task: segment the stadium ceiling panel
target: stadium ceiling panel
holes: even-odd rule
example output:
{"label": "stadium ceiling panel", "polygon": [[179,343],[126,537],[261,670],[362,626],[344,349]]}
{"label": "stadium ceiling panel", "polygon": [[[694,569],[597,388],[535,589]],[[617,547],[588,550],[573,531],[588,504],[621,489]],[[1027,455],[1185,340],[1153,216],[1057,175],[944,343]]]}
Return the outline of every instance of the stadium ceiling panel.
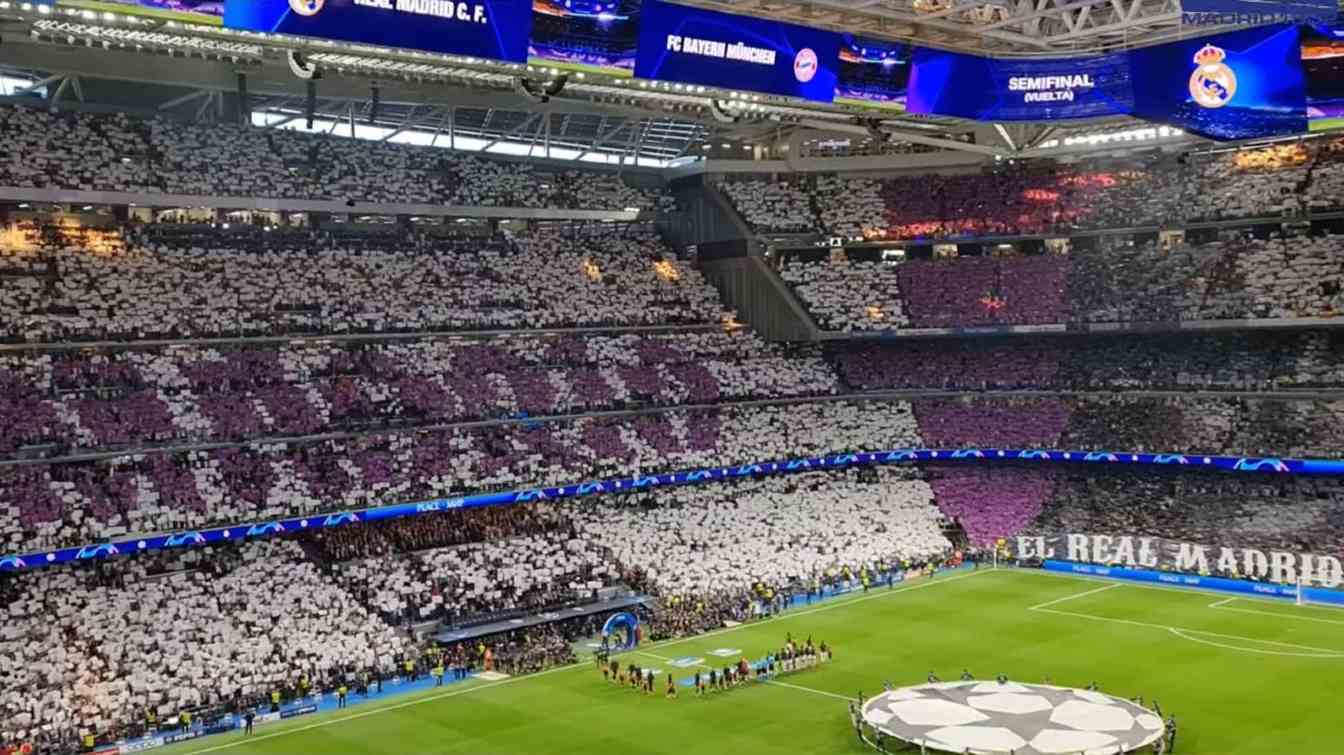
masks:
{"label": "stadium ceiling panel", "polygon": [[1005,55],[1081,54],[1154,43],[1180,34],[1180,6],[1177,0],[942,0],[674,0],[680,4],[772,18],[845,32],[911,41],[939,47]]}
{"label": "stadium ceiling panel", "polygon": [[[254,123],[289,129],[306,122],[305,83],[293,75],[286,56],[296,50],[325,74],[317,84],[314,118],[331,132],[392,141],[444,145],[510,155],[628,165],[658,165],[704,154],[711,144],[740,150],[830,139],[868,144],[869,151],[891,141],[1002,157],[1038,153],[1044,140],[954,118],[874,111],[688,85],[562,72],[547,68],[299,38],[284,38],[150,19],[68,10],[20,11],[20,6],[0,0],[0,28],[15,91],[28,82],[43,85],[51,106],[85,101],[85,81],[155,84],[166,92],[156,111],[205,121],[220,116],[242,73],[247,76]],[[987,22],[966,4],[929,10],[924,0],[680,0],[686,4],[754,14],[849,31],[1004,54],[1074,52],[1118,38],[1127,44],[1164,32],[1169,0],[1108,0],[1104,5],[1086,0],[1013,0]],[[1137,120],[1121,119],[1050,127],[1055,149],[1071,134],[1138,127]],[[535,93],[565,76],[564,89],[549,97]],[[96,104],[120,105],[101,85]],[[380,101],[375,108],[370,92],[376,85]]]}

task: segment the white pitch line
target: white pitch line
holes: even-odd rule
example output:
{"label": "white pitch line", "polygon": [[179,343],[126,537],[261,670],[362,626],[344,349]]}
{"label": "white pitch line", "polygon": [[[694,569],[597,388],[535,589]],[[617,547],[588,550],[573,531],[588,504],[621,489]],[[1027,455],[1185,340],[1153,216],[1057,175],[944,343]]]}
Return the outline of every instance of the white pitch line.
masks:
{"label": "white pitch line", "polygon": [[[1094,583],[1117,584],[1137,589],[1185,594],[1226,595],[1225,591],[1192,585],[1166,585],[1138,583],[1111,577],[1081,574],[1056,572],[1030,568],[1012,569],[999,569],[1008,573],[1025,574],[1041,577]],[[1272,604],[1283,604],[1290,598],[1246,594],[1234,597],[1238,600]]]}
{"label": "white pitch line", "polygon": [[[635,650],[633,653],[662,661],[667,663],[671,663],[676,659],[640,650]],[[706,669],[711,669],[715,668],[704,663],[691,664],[693,666]]]}
{"label": "white pitch line", "polygon": [[1251,609],[1214,604],[1209,607],[1220,610],[1267,616],[1284,619],[1307,621],[1336,625],[1344,625],[1344,620],[1328,619],[1310,616],[1305,616],[1295,615],[1288,613]]}
{"label": "white pitch line", "polygon": [[[1171,626],[1168,631],[1177,636],[1190,641],[1219,648],[1264,655],[1328,659],[1344,657],[1344,653],[1307,653],[1258,649],[1225,644],[1203,639],[1188,634]],[[1266,642],[1263,640],[1255,640],[1255,642]]]}
{"label": "white pitch line", "polygon": [[[292,729],[238,739],[232,742],[190,751],[183,755],[197,755],[224,750],[250,743],[310,730],[390,711],[535,678],[557,672],[592,666],[587,661],[581,661],[573,664],[557,667],[540,672],[444,693],[422,697],[337,718],[328,719]],[[993,571],[988,569],[981,569],[964,574],[932,579],[912,585],[851,599],[843,599],[802,611],[785,613],[780,618],[784,620],[808,615],[941,584],[957,581]],[[652,647],[669,647],[755,626],[754,622],[660,643],[655,643]]]}
{"label": "white pitch line", "polygon": [[[1296,644],[1264,639],[1225,634],[1203,630],[1169,626],[1138,621],[1043,608],[1039,612],[1106,622],[1163,630],[1176,633],[1182,632],[1200,635],[1289,648],[1323,654],[1313,657],[1337,657],[1344,658],[1344,651]],[[1246,648],[1233,648],[1242,650]]]}
{"label": "white pitch line", "polygon": [[1076,594],[1066,596],[1049,601],[1029,608],[1028,610],[1041,610],[1058,604],[1111,590],[1122,586],[1122,583],[1114,583]]}
{"label": "white pitch line", "polygon": [[250,736],[227,743],[192,751],[190,755],[196,755],[228,749],[242,745],[266,740],[348,721],[441,699],[449,698],[570,669],[582,664],[565,665],[526,676],[514,677],[499,681],[419,698],[356,713],[349,715],[317,722],[300,727],[258,736]]}
{"label": "white pitch line", "polygon": [[775,686],[779,686],[811,693],[852,702],[856,699],[847,696],[831,692],[774,680],[769,680],[764,683]]}
{"label": "white pitch line", "polygon": [[[1214,589],[1194,586],[1168,586],[1125,582],[1101,576],[1052,572],[1035,569],[1005,570],[1005,572],[1019,574],[1029,574],[1037,576],[1083,582],[1102,583],[1138,589],[1187,594],[1205,594],[1214,595],[1222,593]],[[1344,624],[1344,620],[1321,619],[1316,617],[1298,616],[1280,612],[1258,611],[1252,609],[1227,607],[1226,604],[1237,601],[1268,605],[1288,605],[1288,597],[1273,597],[1253,595],[1230,596],[1206,606],[1220,610],[1248,613],[1257,613],[1281,618],[1306,620],[1334,624]],[[1329,609],[1344,613],[1344,607],[1316,603],[1315,607]]]}

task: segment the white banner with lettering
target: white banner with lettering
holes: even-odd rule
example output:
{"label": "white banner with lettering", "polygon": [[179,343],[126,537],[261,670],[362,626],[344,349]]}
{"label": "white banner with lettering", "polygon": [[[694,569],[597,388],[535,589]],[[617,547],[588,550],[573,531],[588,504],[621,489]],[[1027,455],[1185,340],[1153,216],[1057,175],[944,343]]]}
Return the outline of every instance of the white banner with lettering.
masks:
{"label": "white banner with lettering", "polygon": [[1006,545],[1010,554],[1020,560],[1057,560],[1265,580],[1286,584],[1298,584],[1334,588],[1344,583],[1344,567],[1337,556],[1205,544],[1134,535],[1070,533],[1066,534],[1023,536],[1007,539]]}

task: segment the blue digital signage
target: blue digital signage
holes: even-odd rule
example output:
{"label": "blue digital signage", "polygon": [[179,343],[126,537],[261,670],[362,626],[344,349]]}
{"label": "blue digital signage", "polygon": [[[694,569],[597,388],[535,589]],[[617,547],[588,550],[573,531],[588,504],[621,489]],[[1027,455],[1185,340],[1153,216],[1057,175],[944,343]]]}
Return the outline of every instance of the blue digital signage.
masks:
{"label": "blue digital signage", "polygon": [[866,39],[845,33],[840,43],[835,102],[903,110],[912,69],[913,48],[907,44],[884,40]]}
{"label": "blue digital signage", "polygon": [[790,96],[828,103],[835,97],[837,59],[840,42],[839,34],[760,18],[739,16],[652,0],[646,0],[643,7],[635,72],[636,77]]}
{"label": "blue digital signage", "polygon": [[1148,120],[1174,125],[1187,131],[1222,140],[1298,134],[1307,131],[1306,98],[1299,29],[1294,25],[1278,25],[1207,36],[1135,50],[1130,53],[1135,101],[1135,114]]}
{"label": "blue digital signage", "polygon": [[531,63],[620,76],[632,76],[635,67],[642,0],[532,0],[533,13],[529,57]]}
{"label": "blue digital signage", "polygon": [[1134,99],[1127,57],[1123,54],[1063,59],[997,59],[923,48],[915,51],[906,109],[912,113],[935,114],[989,121],[1036,121],[1093,117],[1130,113]]}
{"label": "blue digital signage", "polygon": [[532,0],[232,0],[227,3],[224,20],[226,27],[253,31],[279,33],[492,59],[520,63],[526,62],[532,10]]}
{"label": "blue digital signage", "polygon": [[[187,23],[197,23],[217,26],[221,24],[225,9],[225,0],[61,0],[60,6],[140,16],[144,16]],[[35,5],[51,5],[53,0],[36,0]]]}
{"label": "blue digital signage", "polygon": [[1302,53],[1301,58],[1305,78],[1307,113],[1310,130],[1314,131],[1344,127],[1344,24],[1338,25],[1315,25],[1303,28],[1301,44]]}

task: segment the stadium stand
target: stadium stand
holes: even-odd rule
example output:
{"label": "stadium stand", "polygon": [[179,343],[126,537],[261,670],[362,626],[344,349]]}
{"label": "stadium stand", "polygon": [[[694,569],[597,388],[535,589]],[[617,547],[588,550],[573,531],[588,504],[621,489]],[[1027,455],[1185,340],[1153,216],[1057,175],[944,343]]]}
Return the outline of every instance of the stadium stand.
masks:
{"label": "stadium stand", "polygon": [[1325,330],[1286,334],[1244,333],[1222,335],[1043,337],[890,342],[879,345],[836,346],[829,353],[845,383],[857,390],[910,389],[938,389],[975,391],[1041,389],[1089,391],[1162,390],[1193,391],[1257,391],[1337,388],[1344,383],[1344,355],[1339,338]]}
{"label": "stadium stand", "polygon": [[823,329],[849,332],[898,330],[904,328],[943,328],[1090,323],[1133,323],[1333,316],[1343,307],[1344,273],[1337,260],[1342,237],[1328,233],[1313,237],[1242,238],[1210,243],[1160,247],[1152,244],[1124,250],[1097,247],[1076,249],[1067,256],[973,257],[937,261],[916,260],[895,264],[834,258],[819,262],[782,261],[780,274]]}
{"label": "stadium stand", "polygon": [[255,698],[306,673],[314,681],[368,668],[388,667],[407,649],[407,640],[360,606],[352,596],[323,575],[294,542],[267,541],[227,549],[190,552],[174,558],[120,561],[94,569],[54,569],[32,574],[9,585],[7,618],[0,643],[0,673],[6,692],[0,699],[0,716],[7,734],[40,731],[54,742],[79,741],[76,732],[107,731],[154,710],[164,719],[184,709]]}
{"label": "stadium stand", "polygon": [[35,358],[11,355],[0,359],[0,376],[9,389],[0,405],[13,422],[0,429],[0,454],[12,453],[24,446],[54,444],[47,456],[85,450],[112,450],[188,442],[235,441],[410,425],[736,401],[825,395],[837,391],[834,373],[818,356],[774,346],[747,331],[497,338],[474,342],[438,339],[404,339],[389,343],[316,341],[295,345],[179,345],[111,351],[58,351]]}
{"label": "stadium stand", "polygon": [[814,229],[815,216],[809,196],[801,185],[793,182],[727,181],[718,186],[755,231],[762,232],[806,232]]}
{"label": "stadium stand", "polygon": [[372,505],[434,499],[468,492],[581,482],[585,480],[805,455],[916,446],[918,437],[908,403],[808,404],[665,413],[627,418],[584,418],[571,422],[529,423],[383,434],[304,442],[268,441],[241,448],[121,455],[109,462],[79,462],[0,466],[0,540],[37,548],[76,544],[121,535],[320,513]]}
{"label": "stadium stand", "polygon": [[[0,240],[0,557],[161,533],[605,479],[889,449],[1044,449],[1337,459],[1344,455],[1344,359],[1330,330],[831,343],[774,343],[741,324],[691,254],[674,253],[657,224],[512,223],[387,229],[158,223],[36,221],[25,212]],[[596,634],[593,617],[575,617],[425,652],[423,626],[467,627],[585,605],[611,589],[641,593],[650,638],[684,636],[751,619],[829,584],[951,561],[1015,535],[1108,530],[1333,554],[1341,547],[1341,488],[1331,483],[1199,472],[949,460],[790,474],[414,516],[258,540],[33,569],[8,565],[0,576],[0,742],[35,741],[51,752],[77,751],[82,738],[135,736],[147,710],[165,719],[184,709],[238,709],[307,687],[323,690],[447,665],[522,674],[575,661],[573,642]],[[837,251],[784,256],[778,272],[823,330],[854,334],[912,329],[1329,317],[1344,307],[1341,236],[1319,227],[1309,234],[1226,231],[1189,240],[1078,244],[1064,254],[885,260]],[[983,174],[711,180],[755,232],[877,239],[1033,234],[1267,217],[1289,220],[1342,207],[1344,138],[1128,163],[1003,165]],[[613,174],[552,170],[421,147],[268,129],[0,107],[0,186],[567,210],[668,208],[671,195],[630,187]],[[621,56],[621,50],[577,49],[575,59]]]}
{"label": "stadium stand", "polygon": [[895,239],[1032,235],[1086,229],[1159,226],[1211,220],[1287,217],[1339,207],[1337,186],[1344,177],[1340,156],[1344,140],[1335,138],[1228,151],[1117,162],[1112,168],[1063,166],[1041,161],[998,165],[989,173],[955,175],[925,174],[883,179],[821,177],[813,181],[794,177],[737,179],[721,184],[737,209],[758,232],[805,232],[846,237],[871,236]]}
{"label": "stadium stand", "polygon": [[281,235],[261,230],[239,235],[204,226],[134,234],[124,250],[102,255],[79,247],[42,247],[9,255],[9,261],[38,265],[29,279],[0,293],[5,313],[0,329],[9,340],[39,341],[168,338],[334,333],[338,334],[564,327],[656,325],[717,322],[723,312],[716,295],[696,270],[674,257],[648,229],[620,232],[601,229],[576,236],[557,228],[540,229],[509,240],[503,236],[409,243],[399,236],[358,246],[301,231]]}
{"label": "stadium stand", "polygon": [[[0,186],[224,196],[572,209],[654,208],[659,203],[659,194],[626,186],[615,175],[580,171],[543,171],[526,162],[503,162],[460,156],[443,149],[222,124],[203,126],[164,120],[137,120],[123,114],[99,115],[10,106],[0,109]],[[79,144],[79,160],[69,159],[70,145]]]}

